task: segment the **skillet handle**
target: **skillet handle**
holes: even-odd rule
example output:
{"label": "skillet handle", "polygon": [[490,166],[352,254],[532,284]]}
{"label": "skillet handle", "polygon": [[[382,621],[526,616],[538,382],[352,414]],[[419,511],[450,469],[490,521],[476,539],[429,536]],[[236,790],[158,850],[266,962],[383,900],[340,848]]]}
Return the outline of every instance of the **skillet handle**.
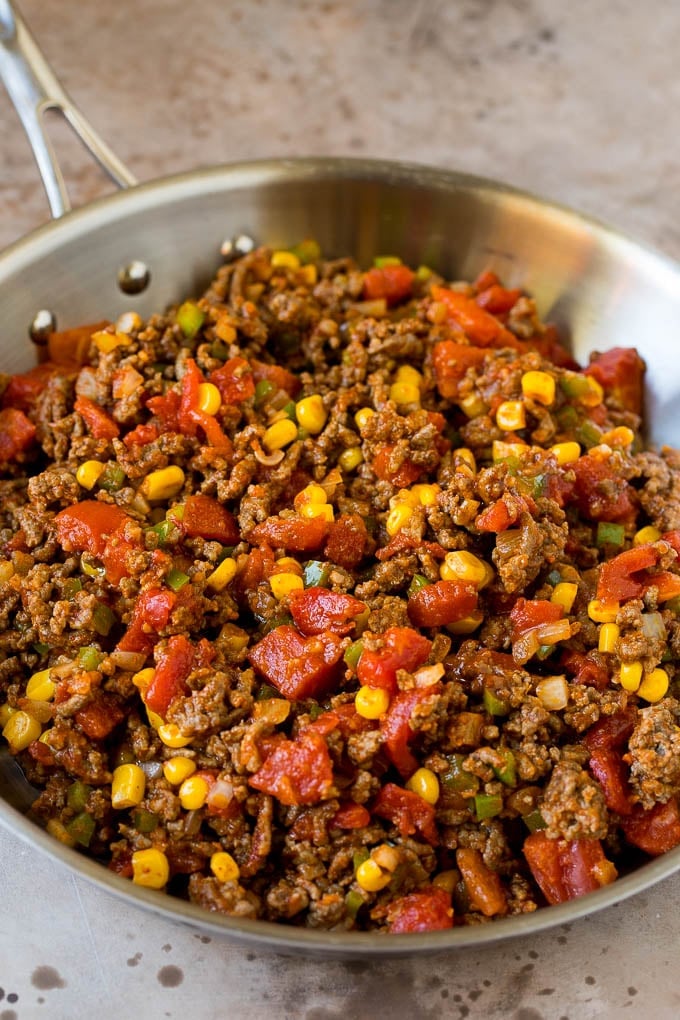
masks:
{"label": "skillet handle", "polygon": [[61,112],[85,146],[115,183],[124,188],[136,184],[135,178],[94,130],[72,101],[57,79],[11,0],[0,0],[0,75],[14,104],[32,148],[47,195],[52,215],[56,219],[69,211],[71,205],[62,173],[52,146],[43,126],[43,115],[46,110],[56,109]]}

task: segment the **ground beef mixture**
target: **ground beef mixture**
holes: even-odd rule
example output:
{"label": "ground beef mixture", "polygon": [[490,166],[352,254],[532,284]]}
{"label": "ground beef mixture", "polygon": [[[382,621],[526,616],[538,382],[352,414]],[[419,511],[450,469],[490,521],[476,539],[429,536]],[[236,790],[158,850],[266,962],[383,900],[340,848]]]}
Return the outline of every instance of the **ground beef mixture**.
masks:
{"label": "ground beef mixture", "polygon": [[580,368],[538,317],[533,300],[485,271],[474,283],[446,282],[425,266],[415,272],[389,256],[364,272],[349,258],[326,261],[310,240],[288,251],[256,250],[222,266],[205,294],[144,322],[136,314],[51,335],[45,361],[27,373],[0,379],[0,723],[5,744],[38,792],[32,811],[53,836],[126,878],[228,915],[331,930],[424,931],[485,922],[578,897],[616,879],[617,874],[680,843],[680,708],[676,664],[680,648],[680,461],[676,451],[644,452],[640,436],[643,364],[634,350],[614,348]]}

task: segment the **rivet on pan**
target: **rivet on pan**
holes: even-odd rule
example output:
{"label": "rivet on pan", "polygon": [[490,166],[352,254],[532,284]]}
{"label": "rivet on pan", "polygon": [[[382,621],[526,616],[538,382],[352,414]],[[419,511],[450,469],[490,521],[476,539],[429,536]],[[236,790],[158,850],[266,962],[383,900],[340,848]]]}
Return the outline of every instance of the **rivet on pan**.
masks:
{"label": "rivet on pan", "polygon": [[151,276],[150,271],[146,264],[139,260],[133,260],[125,266],[120,269],[118,273],[118,281],[120,289],[126,294],[131,295],[135,295],[144,291],[149,284]]}
{"label": "rivet on pan", "polygon": [[35,315],[29,327],[29,335],[31,339],[36,345],[43,346],[47,345],[50,333],[54,332],[56,328],[56,319],[53,313],[46,309],[41,309]]}
{"label": "rivet on pan", "polygon": [[240,256],[245,255],[253,251],[255,247],[255,240],[248,235],[242,234],[235,237],[226,239],[222,244],[220,250],[222,256],[227,260],[234,259]]}

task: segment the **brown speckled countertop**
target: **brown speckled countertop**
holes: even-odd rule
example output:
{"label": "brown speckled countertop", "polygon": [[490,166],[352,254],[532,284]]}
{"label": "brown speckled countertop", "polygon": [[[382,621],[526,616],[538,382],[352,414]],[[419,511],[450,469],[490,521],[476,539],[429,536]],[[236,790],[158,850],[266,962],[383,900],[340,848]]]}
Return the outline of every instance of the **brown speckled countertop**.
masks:
{"label": "brown speckled countertop", "polygon": [[[629,0],[381,0],[220,2],[216,0],[119,0],[115,5],[59,0],[23,0],[22,10],[61,78],[92,122],[140,180],[222,161],[293,154],[362,155],[409,159],[496,177],[584,209],[680,257],[680,232],[676,199],[680,177],[680,137],[675,124],[680,88],[677,60],[680,6],[666,0],[647,8]],[[127,907],[62,869],[0,829],[0,1020],[171,1017],[293,1020],[483,1018],[487,1020],[585,1020],[641,1014],[664,1020],[680,1016],[678,967],[680,876],[586,920],[484,949],[373,964],[287,959],[235,946]],[[4,91],[0,91],[0,248],[46,220],[46,205],[30,153]],[[109,187],[62,125],[54,133],[75,203],[85,202]]]}

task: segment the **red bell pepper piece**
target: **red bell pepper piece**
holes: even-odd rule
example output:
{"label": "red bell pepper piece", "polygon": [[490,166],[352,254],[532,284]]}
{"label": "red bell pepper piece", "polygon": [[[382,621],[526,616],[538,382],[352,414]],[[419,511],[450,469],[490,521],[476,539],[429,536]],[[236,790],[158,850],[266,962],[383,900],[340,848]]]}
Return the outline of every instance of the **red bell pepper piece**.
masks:
{"label": "red bell pepper piece", "polygon": [[645,364],[634,348],[625,348],[615,347],[603,353],[592,354],[590,363],[585,370],[585,374],[592,376],[601,384],[606,393],[615,397],[623,408],[639,415],[642,411],[643,391],[643,379]]}
{"label": "red bell pepper piece", "polygon": [[396,488],[406,488],[417,481],[424,469],[407,459],[397,465],[393,465],[392,458],[395,448],[394,444],[386,444],[380,448],[371,465],[373,471],[379,479],[391,482]]}
{"label": "red bell pepper piece", "polygon": [[478,599],[478,592],[473,586],[459,582],[442,580],[422,587],[409,597],[407,607],[410,622],[419,627],[441,627],[461,620],[467,617],[477,609]]}
{"label": "red bell pepper piece", "polygon": [[637,510],[637,502],[635,492],[626,480],[616,475],[608,464],[587,454],[568,466],[575,473],[575,480],[571,494],[566,496],[567,502],[575,504],[583,515],[591,520],[629,523],[634,521]]}
{"label": "red bell pepper piece", "polygon": [[335,592],[319,587],[312,587],[305,590],[292,592],[289,599],[289,608],[295,624],[299,631],[306,636],[320,634],[325,631],[331,631],[337,634],[346,634],[352,629],[356,617],[366,611],[366,604],[347,594]]}
{"label": "red bell pepper piece", "polygon": [[294,627],[283,625],[271,631],[251,649],[248,656],[251,663],[286,699],[297,700],[308,697],[318,697],[332,688],[338,678],[343,648],[341,641],[335,634],[329,632],[318,636],[304,638]]}
{"label": "red bell pepper piece", "polygon": [[49,334],[47,348],[49,361],[62,365],[71,366],[74,362],[78,365],[83,365],[87,362],[93,333],[107,328],[110,324],[108,320],[103,320],[96,323],[83,325],[60,331],[56,331]]}
{"label": "red bell pepper piece", "polygon": [[223,366],[211,373],[209,379],[219,390],[224,403],[230,405],[238,405],[253,396],[255,392],[255,383],[251,366],[243,357],[235,357],[226,361]]}
{"label": "red bell pepper piece", "polygon": [[478,306],[476,300],[462,293],[440,286],[432,286],[431,293],[434,300],[445,305],[450,319],[460,327],[475,346],[486,348],[509,348],[520,349],[523,347],[515,336],[502,325],[496,317]]}
{"label": "red bell pepper piece", "polygon": [[505,314],[511,310],[522,295],[521,289],[508,289],[496,283],[489,286],[477,294],[475,301],[481,308],[494,315],[500,315]]}
{"label": "red bell pepper piece", "polygon": [[[12,375],[2,397],[1,404],[3,408],[16,408],[23,411],[30,411],[35,405],[37,399],[49,382],[55,375],[68,374],[67,367],[58,365],[51,362],[44,362],[23,373]],[[76,372],[78,367],[74,364],[71,369]]]}
{"label": "red bell pepper piece", "polygon": [[366,546],[368,542],[368,533],[362,518],[357,514],[342,514],[333,522],[329,523],[328,537],[324,551],[325,558],[349,571],[356,568],[365,555]]}
{"label": "red bell pepper piece", "polygon": [[351,801],[341,804],[330,822],[330,826],[345,829],[357,829],[367,826],[370,822],[371,817],[369,811],[362,805]]}
{"label": "red bell pepper piece", "polygon": [[86,500],[61,510],[54,518],[58,542],[68,551],[89,552],[92,556],[102,557],[109,537],[132,520],[123,510],[116,505],[93,500]]}
{"label": "red bell pepper piece", "polygon": [[654,856],[659,856],[680,844],[680,813],[677,800],[673,798],[665,803],[657,804],[651,809],[643,809],[638,804],[630,815],[622,820],[621,824],[625,838],[631,844]]}
{"label": "red bell pepper piece", "polygon": [[113,696],[104,692],[98,692],[92,701],[76,711],[74,718],[77,724],[90,739],[97,740],[104,740],[112,731],[125,717],[125,713]]}
{"label": "red bell pepper piece", "polygon": [[159,632],[168,625],[171,613],[177,601],[177,595],[170,590],[153,587],[142,591],[135,602],[130,623],[126,632],[118,644],[118,650],[136,652],[148,654],[159,639]]}
{"label": "red bell pepper piece", "polygon": [[568,901],[595,890],[607,883],[603,880],[607,863],[600,841],[595,839],[584,839],[567,841],[562,839],[550,839],[542,830],[531,834],[524,842],[523,852],[533,876],[549,904],[555,904]]}
{"label": "red bell pepper piece", "polygon": [[445,930],[453,927],[453,909],[451,903],[451,895],[443,889],[436,887],[429,887],[400,897],[391,902],[387,911],[388,929],[391,934],[400,934]]}
{"label": "red bell pepper piece", "polygon": [[194,669],[207,665],[214,655],[209,643],[203,638],[195,647],[184,635],[172,635],[164,646],[156,651],[156,666],[153,678],[147,690],[144,698],[146,706],[164,718],[171,703],[175,697],[188,693],[187,680]]}
{"label": "red bell pepper piece", "polygon": [[118,425],[108,413],[92,400],[84,396],[78,396],[74,404],[74,409],[83,419],[92,436],[98,439],[112,439],[118,437],[120,430]]}
{"label": "red bell pepper piece", "polygon": [[371,808],[372,814],[392,822],[398,829],[403,838],[417,833],[432,845],[437,845],[439,840],[435,822],[435,808],[411,791],[402,788],[392,783],[387,783],[380,790]]}
{"label": "red bell pepper piece", "polygon": [[400,627],[391,627],[382,636],[382,646],[378,651],[364,648],[357,664],[357,675],[360,683],[373,687],[382,687],[392,694],[397,690],[396,672],[400,669],[412,672],[425,662],[430,652],[431,642],[412,628]]}
{"label": "red bell pepper piece", "polygon": [[320,549],[327,537],[329,530],[329,523],[321,517],[312,518],[292,517],[270,517],[260,524],[256,525],[247,537],[251,544],[265,544],[275,548],[281,548],[295,552],[311,552]]}
{"label": "red bell pepper piece", "polygon": [[476,367],[482,364],[487,356],[487,351],[481,348],[455,342],[451,340],[445,340],[434,344],[432,351],[432,365],[435,379],[440,395],[447,399],[457,400],[459,393],[459,386],[466,374],[469,367]]}
{"label": "red bell pepper piece", "polygon": [[409,725],[415,709],[423,702],[434,695],[441,693],[442,687],[439,682],[425,687],[419,687],[409,691],[400,692],[393,697],[387,711],[380,721],[380,729],[383,735],[385,750],[391,762],[398,770],[403,777],[413,773],[419,765],[408,745],[418,732]]}
{"label": "red bell pepper piece", "polygon": [[188,537],[201,537],[207,540],[213,540],[229,546],[237,544],[240,538],[238,525],[232,513],[220,504],[217,500],[202,494],[188,496],[184,505],[184,513],[181,523],[181,528]]}
{"label": "red bell pepper piece", "polygon": [[294,740],[280,739],[266,756],[261,768],[248,779],[251,786],[273,796],[281,803],[287,805],[296,805],[314,804],[331,795],[333,787],[333,775],[332,764],[324,736],[309,728],[304,728]]}
{"label": "red bell pepper piece", "polygon": [[9,407],[0,410],[0,464],[5,464],[16,460],[19,455],[29,450],[34,443],[37,429],[23,411],[16,408]]}
{"label": "red bell pepper piece", "polygon": [[373,267],[364,274],[363,289],[363,296],[365,300],[385,299],[390,307],[395,305],[411,296],[415,275],[411,269],[404,265],[387,265],[380,267]]}
{"label": "red bell pepper piece", "polygon": [[456,852],[456,863],[464,883],[471,905],[487,917],[506,915],[508,909],[506,894],[498,874],[486,865],[480,851],[472,848],[460,847]]}
{"label": "red bell pepper piece", "polygon": [[256,384],[261,381],[265,380],[272,383],[277,389],[281,389],[285,391],[294,399],[301,389],[301,383],[297,376],[280,366],[259,361],[255,359],[251,359],[250,363],[252,368],[253,378]]}

